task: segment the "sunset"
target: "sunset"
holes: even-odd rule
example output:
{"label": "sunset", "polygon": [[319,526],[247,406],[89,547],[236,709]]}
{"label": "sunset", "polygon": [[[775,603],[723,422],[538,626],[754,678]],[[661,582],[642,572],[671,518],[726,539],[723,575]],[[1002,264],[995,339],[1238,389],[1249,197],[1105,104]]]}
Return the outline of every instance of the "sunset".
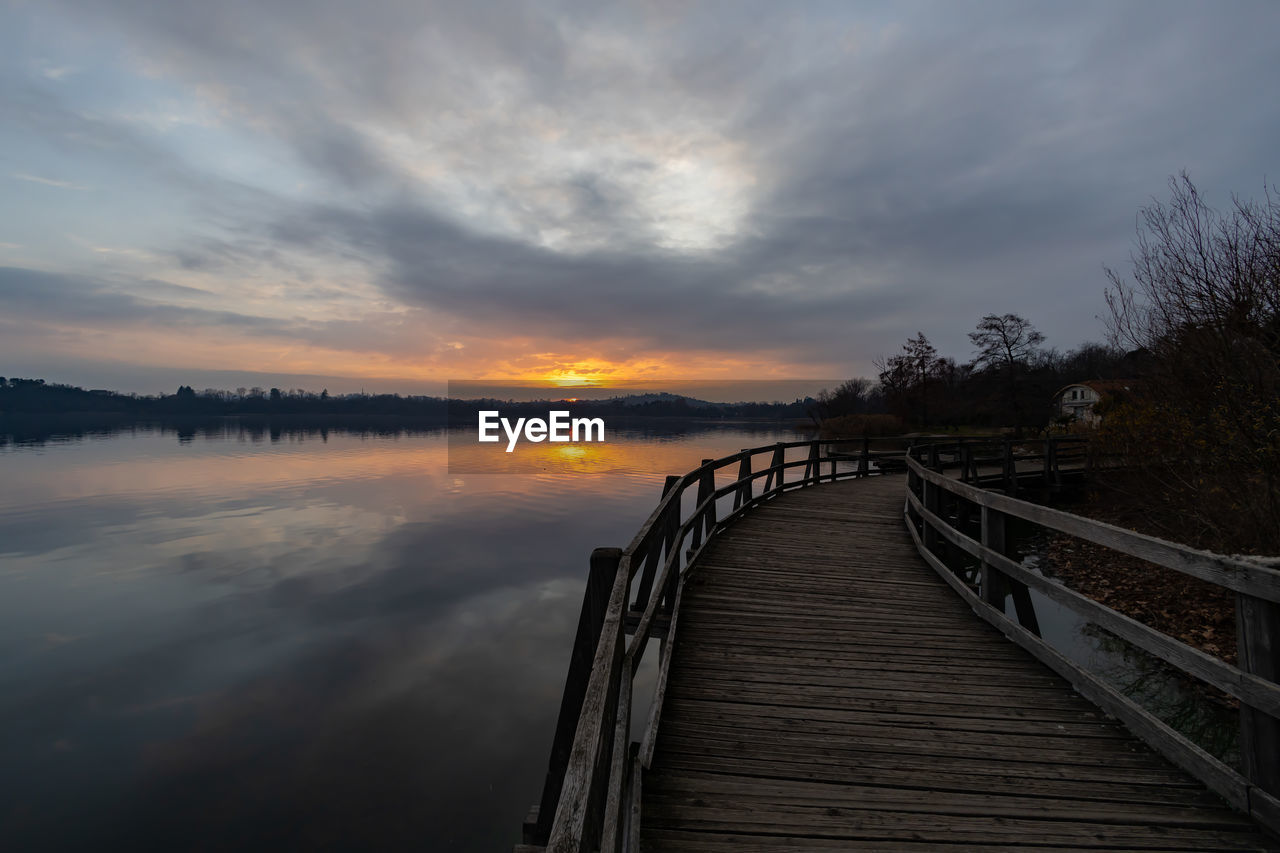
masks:
{"label": "sunset", "polygon": [[1048,6],[914,4],[739,8],[726,20],[714,7],[644,2],[617,7],[526,6],[497,15],[480,5],[376,3],[354,16],[343,6],[54,2],[10,5],[4,14],[4,207],[0,225],[0,356],[14,374],[124,391],[170,391],[177,383],[417,390],[449,378],[530,377],[590,366],[629,375],[870,375],[873,359],[919,328],[932,329],[945,352],[964,348],[963,325],[992,310],[1028,314],[1059,348],[1101,335],[1103,267],[1128,260],[1134,212],[1184,168],[1222,201],[1232,191],[1255,193],[1269,176],[1278,116],[1256,96],[1275,75],[1270,4],[1241,4],[1229,15],[1206,5],[1101,4],[1086,16]]}
{"label": "sunset", "polygon": [[768,2],[509,0],[7,0],[0,21],[0,851],[491,851],[573,853],[935,849],[1280,850],[1280,24],[1275,0],[879,0]]}

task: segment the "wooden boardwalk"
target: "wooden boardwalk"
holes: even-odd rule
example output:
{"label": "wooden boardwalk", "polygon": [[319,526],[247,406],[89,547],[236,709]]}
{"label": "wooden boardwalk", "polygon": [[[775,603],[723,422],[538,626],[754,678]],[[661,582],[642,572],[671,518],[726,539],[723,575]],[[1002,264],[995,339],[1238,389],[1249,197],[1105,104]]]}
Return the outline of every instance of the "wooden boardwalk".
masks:
{"label": "wooden boardwalk", "polygon": [[753,510],[710,542],[686,582],[652,767],[643,775],[641,849],[654,851],[927,850],[946,849],[1273,850],[1276,842],[1075,693],[1071,686],[976,616],[918,555],[903,524],[903,478],[891,476],[841,482],[787,493]]}

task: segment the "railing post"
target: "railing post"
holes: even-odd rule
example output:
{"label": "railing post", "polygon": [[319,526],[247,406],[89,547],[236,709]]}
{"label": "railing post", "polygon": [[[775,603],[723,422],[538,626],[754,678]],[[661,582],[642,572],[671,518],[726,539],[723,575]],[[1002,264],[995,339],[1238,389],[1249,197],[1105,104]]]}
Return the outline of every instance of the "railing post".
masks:
{"label": "railing post", "polygon": [[772,469],[766,481],[766,492],[769,490],[771,484],[774,492],[780,492],[784,484],[784,476],[785,472],[781,467],[785,462],[785,447],[780,441],[775,448],[771,463],[771,469],[776,467],[777,471]]}
{"label": "railing post", "polygon": [[[922,501],[924,508],[936,516],[940,514],[939,487],[928,480],[922,478]],[[926,548],[932,552],[937,550],[938,534],[932,522],[926,517],[922,517],[923,540]]]}
{"label": "railing post", "polygon": [[[696,506],[694,511],[696,520],[692,528],[691,550],[695,551],[702,545],[704,530],[709,535],[715,524],[714,501],[707,510],[696,509],[714,493],[714,472],[707,471],[699,474]],[[714,460],[704,459],[701,464],[705,465]]]}
{"label": "railing post", "polygon": [[810,449],[808,459],[806,466],[806,479],[813,485],[817,485],[820,481],[820,461],[819,444],[815,441],[810,444]]}
{"label": "railing post", "polygon": [[752,496],[751,465],[751,453],[743,448],[738,474],[739,487],[735,493],[733,509],[737,510],[751,501]]}
{"label": "railing post", "polygon": [[[665,539],[670,531],[660,526],[656,535],[651,538],[641,574],[636,585],[636,592],[633,600],[635,607],[643,610],[648,601],[654,580],[666,554]],[[664,484],[662,495],[664,500],[680,477],[675,476],[668,476]]]}
{"label": "railing post", "polygon": [[[1003,555],[1005,547],[1004,515],[988,506],[982,506],[980,515],[981,533],[981,544]],[[1005,594],[1003,574],[984,558],[981,562],[980,579],[981,595],[984,601],[1003,612],[1003,605]]]}
{"label": "railing post", "polygon": [[[715,495],[716,488],[715,469],[708,468],[704,473],[699,484],[699,502],[701,503],[704,499],[709,500],[709,504],[703,515],[706,537],[710,538],[718,522],[718,516]],[[702,464],[706,465],[715,460],[705,459]]]}
{"label": "railing post", "polygon": [[[665,548],[664,560],[673,558],[673,567],[668,579],[667,587],[663,592],[664,598],[662,604],[665,611],[669,612],[673,609],[680,568],[680,558],[679,553],[680,543],[678,533],[680,525],[682,495],[670,504],[665,518],[659,523],[663,524]],[[681,478],[675,475],[668,475],[664,487],[664,494],[672,489]]]}
{"label": "railing post", "polygon": [[861,457],[858,472],[861,477],[865,477],[869,476],[870,451],[870,438],[864,435]]}
{"label": "railing post", "polygon": [[548,769],[536,820],[524,823],[524,840],[526,844],[546,845],[554,819],[597,648],[603,628],[611,594],[617,575],[622,554],[620,548],[597,548],[591,553],[589,573],[554,737]]}
{"label": "railing post", "polygon": [[1016,496],[1017,492],[1017,475],[1016,464],[1013,454],[1013,445],[1011,439],[1005,438],[1003,441],[1003,461],[1005,484],[1005,492],[1011,496]]}
{"label": "railing post", "polygon": [[[1237,592],[1236,601],[1239,669],[1273,682],[1280,682],[1280,604]],[[1280,720],[1240,702],[1240,749],[1245,776],[1254,784],[1272,796],[1280,797]]]}
{"label": "railing post", "polygon": [[956,505],[956,528],[966,536],[970,536],[970,527],[972,516],[973,503],[967,499],[957,495],[955,497]]}
{"label": "railing post", "polygon": [[[1008,578],[996,567],[984,559],[981,563],[981,592],[984,600],[1003,613],[1005,593],[1012,597],[1019,624],[1036,635],[1040,636],[1038,621],[1028,587],[1024,583]],[[981,510],[981,543],[1001,555],[1007,556],[1006,519],[1004,514],[984,505]]]}
{"label": "railing post", "polygon": [[[908,463],[907,470],[907,489],[910,494],[916,495],[917,491],[917,483],[919,478],[914,469]],[[904,513],[910,518],[915,518],[912,514],[913,508],[910,500],[904,500]],[[923,495],[918,496],[923,500]],[[910,451],[907,451],[909,457]]]}

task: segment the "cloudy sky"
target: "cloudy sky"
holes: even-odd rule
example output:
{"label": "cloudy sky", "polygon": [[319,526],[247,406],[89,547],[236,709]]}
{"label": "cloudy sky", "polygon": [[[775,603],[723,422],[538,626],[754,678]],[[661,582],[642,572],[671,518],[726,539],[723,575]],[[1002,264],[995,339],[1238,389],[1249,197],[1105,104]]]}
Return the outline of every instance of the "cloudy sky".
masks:
{"label": "cloudy sky", "polygon": [[1214,204],[1257,194],[1280,173],[1280,3],[689,3],[661,0],[623,4],[298,0],[0,2],[0,373],[138,391],[254,383],[415,391],[451,378],[542,376],[555,372],[747,378],[872,374],[872,360],[921,330],[947,354],[968,358],[967,333],[983,313],[1023,313],[1060,349],[1102,336],[1104,265],[1126,265],[1138,210],[1184,168]]}

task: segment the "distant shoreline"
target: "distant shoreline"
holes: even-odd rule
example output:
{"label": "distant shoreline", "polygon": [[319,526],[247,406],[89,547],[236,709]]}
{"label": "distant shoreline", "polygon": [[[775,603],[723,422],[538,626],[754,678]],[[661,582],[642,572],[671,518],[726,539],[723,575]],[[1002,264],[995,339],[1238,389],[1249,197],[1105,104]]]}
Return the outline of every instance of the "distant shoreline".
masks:
{"label": "distant shoreline", "polygon": [[[93,437],[106,437],[134,431],[172,433],[180,440],[222,437],[242,433],[254,439],[305,436],[327,437],[328,433],[389,436],[450,432],[476,428],[473,421],[451,422],[444,416],[372,413],[248,413],[219,415],[115,412],[0,413],[0,448],[11,446],[38,446]],[[796,429],[799,424],[794,418],[699,418],[659,415],[611,416],[609,431],[672,435],[729,428],[768,431]]]}

